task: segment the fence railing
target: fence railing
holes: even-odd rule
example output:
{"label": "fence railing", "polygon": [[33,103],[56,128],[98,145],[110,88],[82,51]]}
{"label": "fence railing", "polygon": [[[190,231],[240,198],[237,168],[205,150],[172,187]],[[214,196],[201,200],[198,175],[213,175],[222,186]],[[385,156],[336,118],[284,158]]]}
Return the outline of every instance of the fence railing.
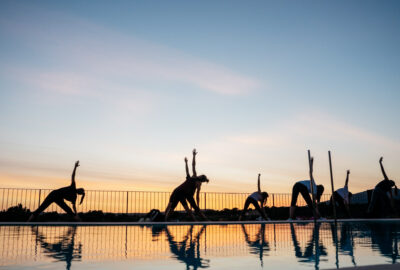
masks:
{"label": "fence railing", "polygon": [[[79,197],[77,201],[77,209],[79,212],[98,211],[102,211],[106,213],[146,213],[153,209],[160,209],[162,212],[167,206],[171,192],[141,191],[118,191],[96,190],[87,190],[85,199],[81,205],[78,205]],[[10,207],[20,204],[25,207],[33,211],[38,207],[52,190],[48,189],[33,189],[11,188],[0,188],[0,211],[6,210]],[[251,193],[233,193],[211,192],[201,192],[199,207],[203,209],[217,210],[238,208],[239,209],[243,208],[244,202]],[[291,198],[291,194],[271,193],[266,204],[267,207],[275,207],[290,206]],[[352,203],[362,203],[369,198],[365,195],[359,193],[352,197]],[[46,210],[46,212],[63,212],[56,204],[51,204]],[[306,205],[305,201],[299,195],[297,205],[302,206]],[[330,200],[330,194],[326,194],[321,197],[321,202]],[[183,210],[182,206],[179,204],[176,210],[181,211]]]}

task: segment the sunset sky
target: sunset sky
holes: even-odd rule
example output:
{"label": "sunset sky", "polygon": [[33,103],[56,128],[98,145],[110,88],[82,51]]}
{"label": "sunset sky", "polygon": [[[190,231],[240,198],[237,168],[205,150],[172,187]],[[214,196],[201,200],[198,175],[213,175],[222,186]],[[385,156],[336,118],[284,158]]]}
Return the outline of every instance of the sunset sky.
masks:
{"label": "sunset sky", "polygon": [[211,181],[201,189],[207,191],[251,192],[256,189],[257,174],[262,173],[262,188],[270,192],[289,193],[295,181],[308,178],[307,148],[315,157],[315,180],[330,192],[330,183],[327,151],[332,150],[335,182],[337,189],[344,184],[346,168],[351,170],[350,189],[353,193],[374,187],[382,178],[378,161],[382,155],[388,176],[400,184],[400,1],[390,1],[139,1],[0,1],[0,187],[56,188],[68,185],[74,162],[79,159],[81,163],[77,175],[78,186],[88,189],[137,190],[169,191],[185,179],[183,157],[190,156],[194,146],[198,149],[198,173],[207,175]]}

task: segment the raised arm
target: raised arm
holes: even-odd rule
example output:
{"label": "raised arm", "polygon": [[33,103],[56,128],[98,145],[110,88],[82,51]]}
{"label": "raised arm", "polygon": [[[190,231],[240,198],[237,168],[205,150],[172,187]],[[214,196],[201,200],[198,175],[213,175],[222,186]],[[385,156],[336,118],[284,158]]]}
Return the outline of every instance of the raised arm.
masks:
{"label": "raised arm", "polygon": [[349,186],[348,185],[349,180],[350,170],[347,170],[347,174],[345,183],[345,187]]}
{"label": "raised arm", "polygon": [[383,157],[381,157],[379,161],[381,169],[383,175],[385,180],[389,180],[386,174],[382,163],[383,159]]}
{"label": "raised arm", "polygon": [[184,159],[185,163],[186,177],[186,178],[190,178],[190,175],[188,165],[188,160],[186,156]]}
{"label": "raised arm", "polygon": [[258,180],[257,184],[258,192],[261,193],[260,180],[260,178],[261,174],[258,174]]}
{"label": "raised arm", "polygon": [[75,164],[72,174],[71,181],[71,186],[75,186],[74,187],[76,186],[75,180],[75,176],[77,167],[81,166],[79,165],[79,161],[76,161]]}
{"label": "raised arm", "polygon": [[310,181],[313,188],[315,183],[313,176],[313,165],[314,159],[315,158],[311,157],[310,162],[310,168],[309,172],[310,176]]}
{"label": "raised arm", "polygon": [[192,166],[193,177],[196,177],[197,176],[196,167],[195,169],[196,165],[196,159],[195,161],[197,153],[196,149],[193,149],[193,153]]}

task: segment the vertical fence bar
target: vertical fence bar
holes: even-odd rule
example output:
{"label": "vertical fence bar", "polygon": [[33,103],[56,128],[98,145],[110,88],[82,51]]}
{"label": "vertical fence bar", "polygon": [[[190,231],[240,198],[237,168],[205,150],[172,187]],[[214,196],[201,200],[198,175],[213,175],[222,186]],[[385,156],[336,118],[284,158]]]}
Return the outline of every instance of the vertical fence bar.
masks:
{"label": "vertical fence bar", "polygon": [[129,205],[128,207],[129,199],[129,193],[127,190],[126,195],[126,214],[128,214],[128,209]]}
{"label": "vertical fence bar", "polygon": [[41,189],[39,189],[39,193],[38,204],[38,208],[40,206],[41,202]]}

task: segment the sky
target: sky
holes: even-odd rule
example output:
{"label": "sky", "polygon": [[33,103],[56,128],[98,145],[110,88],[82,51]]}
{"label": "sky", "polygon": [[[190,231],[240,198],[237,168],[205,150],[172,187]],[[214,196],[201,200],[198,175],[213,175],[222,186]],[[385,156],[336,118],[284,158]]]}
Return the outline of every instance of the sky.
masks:
{"label": "sky", "polygon": [[351,170],[350,189],[353,193],[373,188],[382,178],[378,161],[382,155],[387,173],[392,180],[400,180],[400,106],[400,3],[396,1],[139,1],[6,1],[0,3],[0,187],[57,188],[69,185],[74,162],[79,159],[81,163],[77,173],[77,186],[91,190],[140,190],[171,191],[185,179],[184,157],[191,159],[191,149],[197,148],[197,171],[211,179],[201,191],[251,192],[256,189],[257,174],[261,173],[262,189],[272,193],[289,193],[296,180],[308,179],[308,148],[315,159],[314,174],[316,182],[330,191],[328,149],[332,152],[335,187],[340,188],[344,183],[347,168]]}

